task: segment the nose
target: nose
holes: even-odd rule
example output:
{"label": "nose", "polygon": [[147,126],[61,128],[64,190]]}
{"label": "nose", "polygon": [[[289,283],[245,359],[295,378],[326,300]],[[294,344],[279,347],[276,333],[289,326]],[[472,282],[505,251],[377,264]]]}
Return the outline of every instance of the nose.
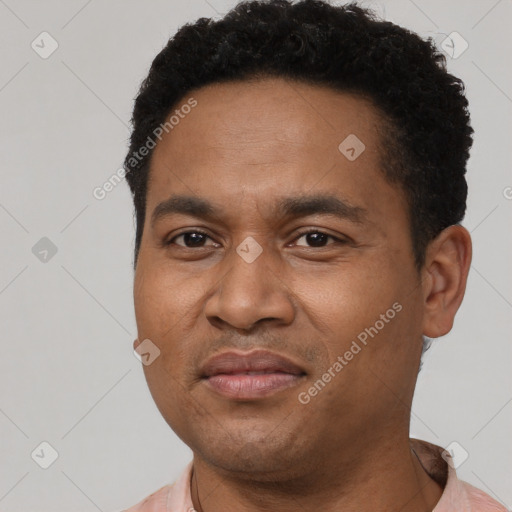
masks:
{"label": "nose", "polygon": [[233,249],[232,253],[225,259],[225,266],[222,270],[222,277],[216,284],[217,288],[213,294],[209,296],[204,312],[209,321],[219,327],[227,324],[236,329],[251,330],[255,324],[265,321],[271,321],[278,325],[289,325],[293,320],[295,313],[294,305],[291,300],[292,294],[286,284],[284,275],[276,268],[271,267],[271,254],[264,250],[254,261],[248,262]]}

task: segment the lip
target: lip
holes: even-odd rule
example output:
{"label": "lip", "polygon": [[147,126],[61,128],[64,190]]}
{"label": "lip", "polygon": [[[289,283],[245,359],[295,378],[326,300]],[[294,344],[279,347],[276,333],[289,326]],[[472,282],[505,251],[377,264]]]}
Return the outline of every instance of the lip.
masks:
{"label": "lip", "polygon": [[307,374],[302,368],[286,357],[276,353],[264,350],[256,350],[249,352],[230,351],[219,354],[209,359],[201,370],[201,378],[211,390],[225,397],[236,400],[251,400],[263,398],[296,385]]}

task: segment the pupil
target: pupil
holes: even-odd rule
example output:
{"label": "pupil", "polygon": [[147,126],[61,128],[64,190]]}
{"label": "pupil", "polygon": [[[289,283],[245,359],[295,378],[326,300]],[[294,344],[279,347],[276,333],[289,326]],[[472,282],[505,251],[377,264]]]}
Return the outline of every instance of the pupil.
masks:
{"label": "pupil", "polygon": [[198,245],[198,241],[200,245],[203,240],[202,239],[203,235],[199,233],[188,233],[184,235],[184,240],[186,245],[190,245],[187,243],[190,242],[194,245]]}
{"label": "pupil", "polygon": [[312,245],[315,246],[323,245],[323,242],[325,242],[327,237],[327,235],[323,233],[309,233],[305,236],[307,236],[307,242]]}

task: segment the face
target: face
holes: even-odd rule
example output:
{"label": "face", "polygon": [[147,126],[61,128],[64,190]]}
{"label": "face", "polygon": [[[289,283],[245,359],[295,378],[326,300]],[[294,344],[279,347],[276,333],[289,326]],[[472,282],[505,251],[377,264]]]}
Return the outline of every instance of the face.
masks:
{"label": "face", "polygon": [[150,391],[164,419],[201,460],[223,470],[240,472],[255,478],[280,478],[348,457],[358,457],[387,432],[408,431],[409,413],[421,351],[421,290],[412,252],[407,206],[402,190],[384,180],[376,108],[361,98],[320,87],[277,79],[216,84],[191,93],[197,104],[158,144],[152,156],[145,222],[134,283],[134,298],[139,341],[149,339],[161,352],[152,363],[143,367]]}

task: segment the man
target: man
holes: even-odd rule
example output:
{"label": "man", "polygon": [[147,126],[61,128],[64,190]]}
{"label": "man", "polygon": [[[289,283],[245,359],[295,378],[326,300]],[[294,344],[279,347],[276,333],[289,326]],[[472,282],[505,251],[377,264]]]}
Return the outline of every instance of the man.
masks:
{"label": "man", "polygon": [[337,8],[319,0],[242,2],[218,22],[203,18],[182,28],[155,59],[136,100],[130,149],[125,164],[137,214],[134,295],[138,335],[133,347],[143,355],[145,377],[158,408],[172,429],[193,450],[193,460],[174,485],[164,486],[129,511],[389,511],[426,512],[506,510],[489,496],[458,479],[450,459],[441,447],[409,438],[410,408],[425,342],[449,332],[464,295],[471,258],[470,234],[460,224],[465,212],[467,189],[464,173],[473,136],[462,82],[446,72],[443,59],[433,44],[353,4]]}

